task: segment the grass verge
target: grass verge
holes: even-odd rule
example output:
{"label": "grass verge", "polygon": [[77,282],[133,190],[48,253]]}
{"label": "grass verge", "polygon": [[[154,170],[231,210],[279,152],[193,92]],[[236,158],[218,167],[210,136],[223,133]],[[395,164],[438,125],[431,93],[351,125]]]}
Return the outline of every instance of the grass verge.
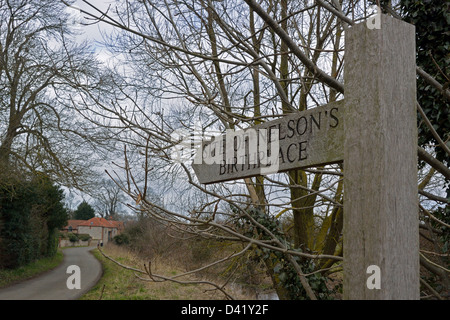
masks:
{"label": "grass verge", "polygon": [[[122,268],[106,258],[100,253],[98,249],[95,249],[91,251],[97,259],[101,262],[103,269],[103,273],[102,277],[94,287],[80,298],[80,300],[151,300],[155,298],[147,293],[145,291],[143,283],[139,283],[131,271]],[[121,260],[124,264],[126,259],[115,256],[116,259]]]}
{"label": "grass verge", "polygon": [[[81,297],[80,300],[184,300],[199,300],[224,299],[224,295],[216,290],[212,290],[212,286],[205,284],[184,284],[168,281],[160,282],[144,281],[136,277],[135,272],[125,269],[106,258],[96,249],[91,251],[102,264],[103,268],[103,276],[95,286],[88,292]],[[120,247],[109,244],[101,250],[120,263],[137,269],[144,270],[144,261],[133,255],[128,251]],[[182,268],[171,263],[159,261],[153,264],[152,269],[153,274],[163,275],[168,277],[183,273]],[[146,278],[146,274],[138,274],[141,278]],[[192,279],[180,278],[179,280],[194,280]]]}
{"label": "grass verge", "polygon": [[63,252],[59,248],[55,256],[51,257],[42,258],[24,266],[14,269],[0,269],[0,288],[8,286],[18,282],[32,278],[36,276],[52,269],[58,266],[63,260]]}

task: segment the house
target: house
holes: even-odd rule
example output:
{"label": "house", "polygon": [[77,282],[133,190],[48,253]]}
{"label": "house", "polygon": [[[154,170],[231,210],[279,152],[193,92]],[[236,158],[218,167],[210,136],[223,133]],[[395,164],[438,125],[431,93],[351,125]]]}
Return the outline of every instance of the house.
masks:
{"label": "house", "polygon": [[62,230],[65,231],[81,234],[89,234],[92,238],[93,241],[96,241],[101,244],[105,244],[109,241],[112,240],[114,236],[119,235],[123,231],[124,227],[123,222],[119,221],[115,221],[111,219],[107,219],[99,217],[95,217],[88,220],[69,220],[67,226]]}
{"label": "house", "polygon": [[85,222],[87,220],[68,220],[68,224],[62,229],[61,230],[61,231],[66,232],[78,233],[78,225],[81,223]]}

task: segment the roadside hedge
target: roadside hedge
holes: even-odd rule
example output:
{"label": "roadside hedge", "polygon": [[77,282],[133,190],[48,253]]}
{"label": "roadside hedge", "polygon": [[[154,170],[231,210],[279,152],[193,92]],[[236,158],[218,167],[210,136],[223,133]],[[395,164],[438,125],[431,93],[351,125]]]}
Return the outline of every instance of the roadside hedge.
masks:
{"label": "roadside hedge", "polygon": [[42,174],[35,176],[28,180],[15,180],[0,184],[0,268],[16,268],[42,257],[56,255],[58,244],[58,230],[67,223],[68,215],[63,203],[64,195],[62,189],[52,183],[48,177]]}

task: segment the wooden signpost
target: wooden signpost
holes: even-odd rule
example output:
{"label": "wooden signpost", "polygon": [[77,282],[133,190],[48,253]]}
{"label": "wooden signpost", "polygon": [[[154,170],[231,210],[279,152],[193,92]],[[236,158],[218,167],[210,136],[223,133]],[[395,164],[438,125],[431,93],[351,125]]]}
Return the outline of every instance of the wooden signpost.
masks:
{"label": "wooden signpost", "polygon": [[417,180],[417,136],[416,113],[415,34],[414,26],[382,14],[379,28],[369,29],[365,22],[346,29],[345,69],[344,74],[345,99],[253,127],[246,131],[237,133],[229,140],[223,136],[205,144],[194,160],[193,167],[200,182],[205,184],[238,179],[257,175],[344,161],[344,226],[343,230],[344,274],[344,299],[419,299],[419,250]]}
{"label": "wooden signpost", "polygon": [[[202,148],[203,152],[198,152],[193,164],[193,168],[200,182],[206,184],[232,180],[264,174],[287,171],[291,169],[315,166],[338,162],[342,160],[344,155],[343,142],[344,142],[343,101],[338,101],[319,107],[301,112],[288,115],[282,118],[257,125],[248,129],[234,132],[232,130],[226,135],[215,137],[215,139],[204,143]],[[227,139],[234,144],[227,153]],[[211,165],[204,165],[209,161]]]}

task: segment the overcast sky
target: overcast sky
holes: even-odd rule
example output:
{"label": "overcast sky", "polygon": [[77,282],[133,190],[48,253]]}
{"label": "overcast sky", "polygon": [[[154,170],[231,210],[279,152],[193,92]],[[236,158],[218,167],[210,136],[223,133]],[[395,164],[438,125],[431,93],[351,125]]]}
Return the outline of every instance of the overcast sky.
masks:
{"label": "overcast sky", "polygon": [[[91,43],[101,61],[106,61],[109,57],[107,51],[103,48],[101,44],[103,41],[102,36],[102,32],[107,33],[113,29],[110,25],[104,23],[86,24],[86,22],[90,22],[84,18],[86,17],[77,10],[77,8],[93,13],[97,13],[96,11],[82,0],[76,0],[72,8],[68,7],[67,11],[72,14],[74,24],[78,25],[78,29],[81,34],[76,37],[81,41],[87,40]],[[114,8],[115,4],[115,0],[89,0],[87,1],[101,10],[106,11],[109,7]],[[80,22],[81,24],[77,24]]]}

